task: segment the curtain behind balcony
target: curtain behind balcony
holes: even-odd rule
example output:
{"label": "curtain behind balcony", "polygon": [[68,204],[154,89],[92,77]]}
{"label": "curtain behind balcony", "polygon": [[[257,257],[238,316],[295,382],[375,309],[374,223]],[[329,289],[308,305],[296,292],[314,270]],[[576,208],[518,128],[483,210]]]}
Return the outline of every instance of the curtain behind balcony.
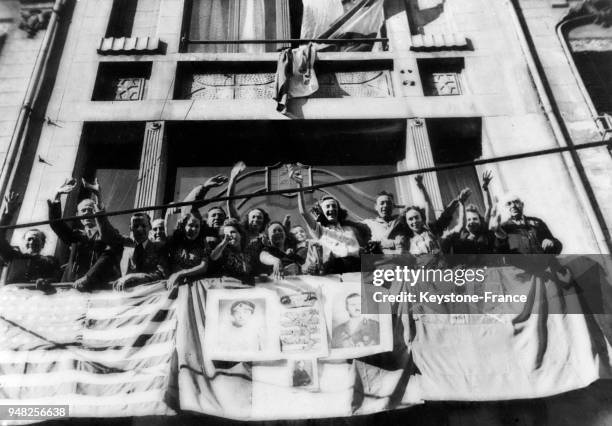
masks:
{"label": "curtain behind balcony", "polygon": [[[289,38],[289,25],[288,0],[193,0],[192,5],[189,36],[190,40],[223,40],[276,39]],[[260,53],[277,50],[276,44],[248,44],[230,45],[220,44],[202,45],[190,44],[188,51],[193,52],[235,52]]]}

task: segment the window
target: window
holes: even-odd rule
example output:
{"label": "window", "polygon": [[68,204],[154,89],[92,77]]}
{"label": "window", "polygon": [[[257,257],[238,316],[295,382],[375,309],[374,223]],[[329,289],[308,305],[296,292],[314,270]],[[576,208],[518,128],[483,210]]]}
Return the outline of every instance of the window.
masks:
{"label": "window", "polygon": [[106,37],[150,37],[154,36],[156,32],[159,12],[160,0],[114,0],[106,33]]}
{"label": "window", "polygon": [[[82,176],[90,182],[97,178],[100,184],[102,193],[102,199],[108,211],[112,211],[133,208],[134,206],[139,171],[141,152],[144,134],[144,123],[91,123],[85,125],[79,163],[83,166],[77,168],[74,176]],[[129,235],[129,218],[124,216],[112,216],[109,221],[124,235]],[[76,198],[81,199],[88,195],[82,191]],[[77,199],[71,201],[76,204]]]}
{"label": "window", "polygon": [[442,96],[461,95],[463,92],[462,72],[464,67],[464,62],[463,58],[439,58],[437,59],[418,59],[417,62],[425,96]]}
{"label": "window", "polygon": [[573,53],[574,61],[589,95],[596,109],[599,114],[612,114],[612,80],[609,75],[612,70],[612,51],[586,51]]}
{"label": "window", "polygon": [[[187,35],[189,40],[219,41],[236,40],[264,40],[287,39],[291,38],[291,10],[290,3],[300,3],[287,0],[191,0],[186,8],[189,18]],[[188,44],[187,51],[192,52],[235,52],[258,53],[278,50],[287,45],[281,44]],[[293,8],[294,21],[299,10]]]}
{"label": "window", "polygon": [[[311,167],[312,184],[335,182],[340,179],[397,172],[397,162],[405,157],[405,122],[392,120],[363,121],[337,120],[323,120],[297,123],[280,121],[268,122],[229,122],[194,123],[187,126],[183,123],[172,123],[168,125],[168,144],[174,148],[170,151],[167,200],[182,200],[194,186],[219,173],[227,175],[234,163],[240,160],[246,161],[248,167],[236,187],[236,194],[251,193],[268,189],[279,189],[295,187],[282,165],[299,162]],[[330,187],[305,196],[308,206],[328,192],[337,197],[355,220],[370,217],[375,214],[373,208],[376,194],[383,189],[397,194],[394,178],[346,186]],[[287,214],[292,215],[294,223],[301,223],[297,208],[297,200],[293,194],[253,198],[236,204],[240,213],[244,213],[249,207],[263,206],[274,219],[281,219]],[[203,140],[201,135],[206,135],[204,143],[195,144],[194,140]],[[220,193],[217,189],[212,191],[209,197]],[[310,176],[305,176],[307,184]]]}
{"label": "window", "polygon": [[[298,42],[288,44],[287,39],[336,39],[325,49],[345,51],[369,51],[380,46],[377,41],[387,41],[380,38],[384,31],[383,0],[378,0],[373,2],[301,0],[189,0],[185,9],[182,51],[192,52],[223,53],[256,53],[273,52],[289,46],[297,47]],[[239,43],[253,39],[254,43]],[[373,41],[355,39],[371,38]]]}
{"label": "window", "polygon": [[152,62],[131,62],[133,63],[102,62],[100,64],[93,93],[92,100],[97,101],[134,101],[141,100],[145,98],[147,83],[150,77]]}
{"label": "window", "polygon": [[[481,118],[450,118],[448,119],[427,119],[427,126],[435,165],[439,166],[447,164],[474,160],[482,156],[481,133]],[[477,171],[474,165],[459,168],[437,171],[437,177],[443,204],[447,205],[465,187],[472,189],[472,194],[468,202],[474,204],[479,207],[480,211],[484,214],[484,200]]]}

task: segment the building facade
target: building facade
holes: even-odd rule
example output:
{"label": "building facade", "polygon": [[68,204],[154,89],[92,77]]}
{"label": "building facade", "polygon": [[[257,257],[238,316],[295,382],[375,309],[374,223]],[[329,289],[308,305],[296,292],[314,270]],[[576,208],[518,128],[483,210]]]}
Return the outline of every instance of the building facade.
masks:
{"label": "building facade", "polygon": [[[5,163],[3,174],[14,175],[4,190],[13,189],[25,194],[17,222],[24,223],[47,219],[47,200],[67,177],[98,178],[108,210],[156,205],[182,199],[193,186],[218,173],[228,174],[235,161],[245,161],[249,169],[237,186],[237,193],[292,187],[283,165],[297,162],[307,165],[307,183],[324,183],[343,178],[389,173],[603,140],[608,137],[610,96],[593,99],[593,94],[612,93],[603,71],[597,83],[583,82],[580,69],[608,66],[611,43],[574,41],[583,38],[600,39],[607,32],[588,11],[576,12],[590,2],[558,2],[550,0],[385,0],[384,25],[371,51],[319,51],[315,67],[320,87],[313,96],[291,100],[286,114],[278,113],[273,98],[278,51],[300,36],[306,1],[282,0],[243,1],[193,0],[83,0],[56,3],[59,20],[55,45],[57,65],[39,97],[48,94],[38,132],[30,129],[14,165]],[[481,178],[484,170],[493,170],[492,194],[499,196],[507,192],[518,193],[525,202],[526,214],[542,218],[564,245],[564,253],[609,253],[612,222],[612,157],[605,147],[426,173],[425,183],[439,212],[463,186],[473,188],[472,202],[482,207]],[[340,199],[357,219],[373,215],[374,196],[381,188],[394,192],[400,205],[424,203],[412,177],[400,177],[326,189]],[[298,220],[296,197],[281,195],[250,199],[238,205],[240,212],[253,205],[265,205],[277,219],[291,213]],[[0,63],[9,59],[20,32],[8,32]],[[121,231],[127,232],[128,216],[113,217],[112,221]],[[50,231],[45,252],[54,253],[58,242]],[[594,45],[605,59],[583,58]],[[74,213],[77,196],[67,199],[66,214]],[[0,82],[9,86],[7,70],[0,65]],[[262,41],[250,44],[222,43],[239,39]],[[12,243],[18,243],[23,231],[16,229]],[[579,18],[580,25],[562,25],[569,20]],[[4,135],[3,147],[15,143]]]}

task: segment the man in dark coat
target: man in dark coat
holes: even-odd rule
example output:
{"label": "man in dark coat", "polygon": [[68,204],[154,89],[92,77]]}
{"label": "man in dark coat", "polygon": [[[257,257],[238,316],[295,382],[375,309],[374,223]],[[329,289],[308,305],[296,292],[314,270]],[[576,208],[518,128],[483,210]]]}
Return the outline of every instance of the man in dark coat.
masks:
{"label": "man in dark coat", "polygon": [[[122,237],[110,224],[107,217],[99,217],[80,220],[80,227],[73,228],[65,222],[57,222],[51,223],[51,228],[64,243],[70,245],[70,257],[62,277],[63,282],[73,282],[73,287],[81,291],[109,288],[110,282],[119,278],[121,274],[119,265],[123,249]],[[66,180],[64,184],[58,188],[54,198],[48,201],[50,220],[62,218],[61,203],[61,196],[72,192],[78,187],[75,179],[71,178]],[[87,198],[80,201],[76,210],[79,216],[93,214],[104,210],[103,206],[93,199]],[[92,197],[97,199],[99,194],[99,188],[97,184],[89,185],[84,182],[87,188],[92,190]]]}

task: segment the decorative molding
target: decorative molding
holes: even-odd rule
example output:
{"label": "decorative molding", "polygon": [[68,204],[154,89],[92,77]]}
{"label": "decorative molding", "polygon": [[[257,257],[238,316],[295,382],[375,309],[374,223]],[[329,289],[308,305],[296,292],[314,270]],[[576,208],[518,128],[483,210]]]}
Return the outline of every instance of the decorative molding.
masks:
{"label": "decorative molding", "polygon": [[151,54],[162,53],[162,47],[163,43],[157,38],[149,37],[108,37],[101,39],[97,49],[98,54],[141,54],[146,53]]}
{"label": "decorative molding", "polygon": [[612,38],[585,38],[581,39],[574,39],[570,40],[570,45],[573,52],[597,52],[612,51]]}
{"label": "decorative molding", "polygon": [[146,78],[122,78],[120,77],[116,79],[114,98],[113,100],[118,101],[133,101],[142,100],[144,96],[144,91],[146,82]]}
{"label": "decorative molding", "polygon": [[[190,99],[221,100],[234,99],[271,99],[274,95],[275,73],[251,73],[249,74],[194,74],[186,79],[183,86],[183,98]],[[316,98],[371,97],[393,97],[391,77],[388,71],[384,71],[345,72],[318,74],[319,88],[311,97]]]}
{"label": "decorative molding", "polygon": [[18,26],[19,28],[27,33],[29,38],[35,37],[38,32],[47,28],[52,13],[54,2],[52,1],[34,1],[20,0],[20,22]]}
{"label": "decorative molding", "polygon": [[449,96],[462,94],[460,79],[460,74],[451,72],[450,73],[438,72],[434,72],[429,77],[429,81],[427,82],[429,85],[428,89],[431,91],[430,95],[437,96]]}
{"label": "decorative molding", "polygon": [[[413,148],[416,155],[417,164],[419,168],[433,167],[435,165],[428,135],[427,128],[423,119],[417,118],[408,120],[408,131],[407,133],[408,143],[413,145]],[[436,212],[441,212],[444,208],[436,174],[437,173],[433,172],[424,174],[423,183],[430,197]]]}
{"label": "decorative molding", "polygon": [[590,16],[595,15],[594,23],[601,25],[606,28],[612,26],[612,0],[583,0],[582,2],[572,7],[563,20],[567,20],[575,18]]}
{"label": "decorative molding", "polygon": [[420,34],[411,36],[411,50],[418,51],[452,50],[467,50],[471,48],[469,40],[462,34],[452,33],[441,34]]}
{"label": "decorative molding", "polygon": [[[163,121],[147,122],[145,128],[143,145],[134,206],[135,208],[155,205],[161,203],[163,198],[165,183],[165,165],[166,153],[165,126]],[[162,212],[156,211],[154,212],[147,212],[153,217],[159,217]]]}

